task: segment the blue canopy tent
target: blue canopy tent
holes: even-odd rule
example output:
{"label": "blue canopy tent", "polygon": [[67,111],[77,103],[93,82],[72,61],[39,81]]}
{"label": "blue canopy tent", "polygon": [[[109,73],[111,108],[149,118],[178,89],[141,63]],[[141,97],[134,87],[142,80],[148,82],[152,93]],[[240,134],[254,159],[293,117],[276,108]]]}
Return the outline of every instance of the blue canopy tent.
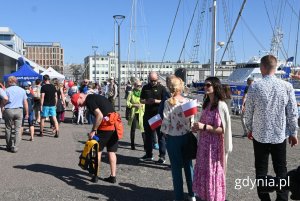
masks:
{"label": "blue canopy tent", "polygon": [[26,63],[25,63],[21,66],[20,66],[19,70],[10,74],[4,75],[3,78],[6,83],[8,79],[8,77],[13,76],[15,76],[18,80],[18,82],[31,81],[35,81],[37,79],[42,79],[43,76],[34,71],[31,67],[31,66]]}

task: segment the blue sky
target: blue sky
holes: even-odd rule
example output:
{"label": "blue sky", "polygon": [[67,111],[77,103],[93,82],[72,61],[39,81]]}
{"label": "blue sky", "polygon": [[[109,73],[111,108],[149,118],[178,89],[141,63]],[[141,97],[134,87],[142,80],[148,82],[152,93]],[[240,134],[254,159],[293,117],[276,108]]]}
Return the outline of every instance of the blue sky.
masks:
{"label": "blue sky", "polygon": [[[136,26],[130,26],[130,19],[132,4],[132,0],[53,0],[49,1],[45,0],[1,0],[0,26],[8,26],[27,42],[60,42],[65,51],[65,63],[82,63],[85,56],[93,54],[92,45],[99,46],[97,53],[104,54],[113,50],[114,38],[114,24],[113,15],[119,14],[127,16],[121,27],[121,56],[123,61],[128,59],[130,27],[132,27],[132,41],[130,51],[130,60],[161,61],[166,45],[179,0],[137,0]],[[263,0],[251,0],[246,3],[242,18],[233,37],[236,58],[238,62],[247,60],[252,56],[258,55],[264,48],[269,50],[272,36],[272,31]],[[299,0],[265,0],[272,25],[281,18],[281,25],[284,35],[283,44],[288,56],[294,56],[298,20],[295,13],[299,14],[300,5]],[[164,61],[178,61],[196,0],[182,0],[175,25]],[[207,8],[203,24],[198,61],[207,62],[210,57],[210,22],[206,17],[210,15]],[[226,41],[222,0],[218,4],[218,18],[217,41]],[[233,25],[243,0],[226,0],[228,7],[228,15]],[[185,50],[181,60],[190,60],[195,35],[194,26],[192,26]],[[218,60],[224,51],[220,49],[218,53]],[[300,50],[298,50],[298,64],[300,59]],[[200,6],[204,0],[200,0]],[[290,6],[294,7],[294,13]],[[207,3],[211,5],[212,0]],[[280,54],[281,59],[285,57]],[[254,33],[254,37],[250,32]]]}

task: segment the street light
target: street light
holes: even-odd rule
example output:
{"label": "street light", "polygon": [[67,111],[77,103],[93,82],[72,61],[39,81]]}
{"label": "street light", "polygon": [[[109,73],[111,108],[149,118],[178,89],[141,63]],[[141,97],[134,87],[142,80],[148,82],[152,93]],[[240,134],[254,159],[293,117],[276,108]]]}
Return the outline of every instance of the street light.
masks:
{"label": "street light", "polygon": [[98,48],[98,46],[92,46],[92,48],[94,51],[94,78],[96,84],[96,52]]}
{"label": "street light", "polygon": [[120,94],[121,80],[121,64],[120,47],[120,26],[125,18],[125,16],[123,15],[114,15],[113,17],[115,21],[118,25],[118,44],[117,42],[118,46],[118,95],[119,93],[118,100],[118,110],[121,111],[121,98]]}

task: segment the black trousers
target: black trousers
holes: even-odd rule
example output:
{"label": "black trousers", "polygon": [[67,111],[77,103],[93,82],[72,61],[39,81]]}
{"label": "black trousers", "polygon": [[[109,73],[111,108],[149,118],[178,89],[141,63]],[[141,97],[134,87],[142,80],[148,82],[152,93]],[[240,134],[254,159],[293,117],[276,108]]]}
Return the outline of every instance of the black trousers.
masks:
{"label": "black trousers", "polygon": [[[130,135],[131,143],[131,147],[134,148],[135,146],[135,132],[137,125],[139,122],[139,115],[137,112],[134,116],[133,120],[132,121]],[[144,133],[142,133],[142,137],[144,145],[144,150],[145,148],[145,138]]]}
{"label": "black trousers", "polygon": [[165,137],[160,131],[160,127],[158,127],[154,132],[151,128],[148,122],[148,121],[151,117],[149,118],[144,115],[143,122],[145,134],[145,145],[146,153],[147,157],[153,157],[153,144],[155,132],[156,131],[158,137],[159,151],[159,157],[164,158],[165,158],[166,152],[166,142]]}
{"label": "black trousers", "polygon": [[[259,176],[264,176],[268,174],[268,163],[269,155],[271,155],[273,164],[274,171],[276,175],[276,177],[285,178],[287,174],[287,170],[286,165],[287,165],[286,158],[286,141],[285,139],[283,143],[277,144],[261,143],[253,139],[254,151],[255,161],[256,177]],[[277,197],[276,201],[288,201],[288,191],[284,190],[286,191],[277,191]],[[269,194],[270,193],[262,193],[258,191],[258,195],[261,200],[264,201],[271,201]]]}

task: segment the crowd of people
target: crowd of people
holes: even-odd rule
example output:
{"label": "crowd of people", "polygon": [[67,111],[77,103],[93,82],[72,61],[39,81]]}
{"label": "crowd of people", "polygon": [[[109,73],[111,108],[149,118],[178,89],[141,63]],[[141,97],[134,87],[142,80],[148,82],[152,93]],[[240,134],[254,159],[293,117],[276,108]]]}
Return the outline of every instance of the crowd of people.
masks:
{"label": "crowd of people", "polygon": [[[88,94],[100,94],[104,96],[108,93],[108,88],[102,88],[96,84],[92,84],[87,80],[83,81],[79,87],[77,83],[73,82],[67,86],[64,82],[55,78],[51,80],[48,75],[44,75],[42,80],[38,79],[33,82],[29,81],[20,81],[14,76],[9,77],[5,87],[1,84],[0,88],[1,110],[1,118],[3,118],[5,122],[5,129],[7,150],[14,153],[18,152],[23,132],[28,131],[30,134],[30,141],[34,141],[35,132],[39,132],[38,136],[43,137],[44,135],[45,120],[50,120],[50,123],[54,137],[59,138],[59,124],[65,120],[65,111],[69,104],[71,95],[78,92],[82,92]],[[77,123],[83,123],[87,120],[91,125],[92,121],[92,115],[84,108],[79,108],[78,119]],[[78,109],[78,108],[73,108],[75,113]]]}
{"label": "crowd of people", "polygon": [[[173,182],[175,200],[186,200],[195,201],[197,195],[201,200],[212,201],[226,201],[226,173],[229,153],[233,151],[231,127],[231,113],[230,109],[231,101],[230,87],[222,85],[220,80],[216,77],[208,77],[204,84],[205,95],[201,111],[187,117],[183,112],[183,105],[194,101],[184,95],[185,86],[182,79],[173,75],[168,76],[166,80],[166,87],[162,85],[156,72],[150,72],[148,84],[143,86],[141,81],[135,78],[129,81],[125,90],[127,123],[130,127],[130,143],[132,151],[136,149],[135,138],[137,129],[141,132],[145,154],[139,160],[146,162],[155,162],[159,164],[164,164],[168,154]],[[120,139],[115,126],[120,116],[115,110],[115,100],[118,95],[118,89],[113,78],[109,78],[109,83],[102,86],[96,84],[92,85],[88,80],[84,80],[79,88],[76,83],[69,82],[67,91],[64,85],[57,80],[50,80],[49,75],[44,75],[43,82],[37,79],[33,88],[29,82],[24,82],[17,86],[19,81],[14,77],[8,77],[8,87],[0,90],[0,95],[2,99],[3,115],[5,122],[5,131],[7,150],[16,153],[18,149],[25,120],[28,120],[30,130],[31,140],[34,141],[34,127],[36,123],[40,125],[40,134],[42,138],[45,119],[49,117],[53,129],[54,137],[59,137],[59,123],[64,120],[64,113],[69,97],[73,105],[77,124],[84,123],[85,117],[92,128],[88,135],[89,139],[97,139],[100,146],[98,157],[98,165],[101,161],[101,155],[105,147],[107,148],[110,167],[110,175],[103,180],[116,184],[118,142]],[[296,101],[293,87],[288,83],[279,79],[274,75],[277,63],[277,59],[270,54],[261,59],[261,72],[263,76],[262,80],[255,82],[249,78],[247,91],[243,99],[242,120],[244,131],[244,135],[253,141],[256,176],[268,175],[268,155],[272,156],[274,170],[277,177],[283,178],[287,175],[286,160],[286,138],[292,147],[298,144],[297,131],[298,114]],[[186,150],[190,148],[190,135],[197,135],[197,151],[194,166],[191,157],[187,156]],[[159,114],[161,124],[154,128],[150,125],[149,120]],[[277,200],[288,200],[288,192],[283,190],[277,192]],[[188,197],[184,198],[182,167],[184,171],[188,193]],[[257,190],[260,200],[270,200],[269,194]],[[157,160],[152,152],[157,142],[159,153]],[[98,176],[93,176],[92,182],[98,182]],[[12,134],[14,124],[15,135]]]}
{"label": "crowd of people", "polygon": [[[207,77],[204,87],[205,92],[200,119],[195,116],[185,117],[183,113],[182,105],[193,100],[184,96],[184,84],[181,79],[173,75],[167,77],[166,84],[167,88],[158,83],[158,75],[153,71],[149,76],[149,83],[141,88],[141,83],[138,81],[134,82],[132,91],[127,95],[127,107],[132,109],[128,123],[131,127],[131,148],[135,149],[134,140],[136,127],[143,135],[145,154],[140,160],[147,161],[153,161],[153,135],[157,135],[159,142],[159,154],[157,163],[164,163],[167,150],[171,165],[175,200],[184,200],[182,168],[184,168],[185,177],[188,191],[188,200],[195,200],[195,195],[206,201],[219,201],[226,200],[226,176],[228,156],[233,149],[231,127],[231,94],[229,85],[222,85],[218,77]],[[268,156],[272,156],[274,170],[277,178],[286,178],[287,174],[286,147],[286,140],[292,147],[298,144],[297,132],[298,116],[297,104],[293,87],[289,83],[279,79],[275,75],[277,61],[275,57],[270,54],[261,59],[261,71],[263,78],[255,83],[251,77],[247,81],[248,85],[244,93],[241,118],[244,132],[243,136],[253,141],[256,177],[260,178],[268,173]],[[190,145],[189,136],[190,130],[198,134],[198,149],[194,168],[191,158],[186,157],[185,149]],[[147,120],[160,113],[162,121],[162,126],[152,130]],[[288,190],[277,190],[277,200],[288,200]],[[258,198],[264,201],[271,201],[269,194],[261,191],[258,184]]]}

